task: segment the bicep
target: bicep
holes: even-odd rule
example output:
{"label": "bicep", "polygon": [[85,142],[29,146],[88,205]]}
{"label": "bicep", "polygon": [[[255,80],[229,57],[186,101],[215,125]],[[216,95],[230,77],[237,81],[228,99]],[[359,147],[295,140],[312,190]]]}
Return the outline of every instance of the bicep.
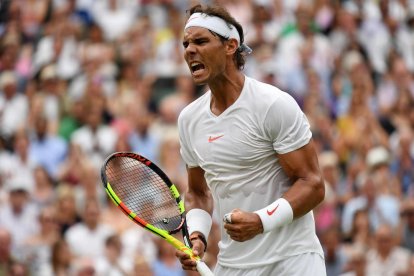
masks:
{"label": "bicep", "polygon": [[279,155],[279,161],[284,171],[293,182],[292,187],[282,196],[291,204],[294,214],[295,219],[307,213],[317,206],[324,198],[325,192],[323,179],[321,174],[315,149],[312,141],[306,145],[298,149],[288,153]]}
{"label": "bicep", "polygon": [[295,181],[299,178],[308,178],[314,176],[312,175],[320,176],[320,171],[316,151],[313,144],[312,139],[308,144],[296,150],[283,154],[278,154],[279,161],[284,171],[288,177]]}
{"label": "bicep", "polygon": [[204,170],[199,167],[187,167],[188,181],[188,187],[187,192],[190,193],[203,194],[207,192],[208,191],[208,187],[204,177]]}
{"label": "bicep", "polygon": [[199,167],[187,167],[188,179],[188,186],[187,191],[185,195],[186,209],[189,210],[195,208],[199,208],[203,209],[212,214],[213,210],[213,201],[210,190],[205,179],[204,174],[204,170]]}

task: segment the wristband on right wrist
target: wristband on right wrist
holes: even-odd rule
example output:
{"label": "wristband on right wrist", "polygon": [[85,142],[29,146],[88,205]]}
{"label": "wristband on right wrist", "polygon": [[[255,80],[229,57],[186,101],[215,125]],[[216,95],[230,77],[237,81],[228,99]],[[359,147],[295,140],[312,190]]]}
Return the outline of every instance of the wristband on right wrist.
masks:
{"label": "wristband on right wrist", "polygon": [[210,230],[211,230],[212,223],[212,219],[210,214],[206,211],[202,209],[195,208],[188,211],[186,215],[186,223],[187,221],[188,232],[190,235],[195,232],[200,232],[206,240],[208,238]]}
{"label": "wristband on right wrist", "polygon": [[263,228],[263,234],[290,223],[293,221],[293,210],[290,204],[287,200],[283,198],[279,198],[274,202],[266,207],[254,212],[258,214],[262,222]]}

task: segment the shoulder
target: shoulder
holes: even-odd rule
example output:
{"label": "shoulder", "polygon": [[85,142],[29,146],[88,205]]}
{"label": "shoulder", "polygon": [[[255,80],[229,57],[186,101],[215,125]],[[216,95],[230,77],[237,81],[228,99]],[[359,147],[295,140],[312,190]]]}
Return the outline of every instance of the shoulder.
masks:
{"label": "shoulder", "polygon": [[249,97],[254,97],[254,103],[264,104],[269,106],[275,104],[284,104],[287,102],[296,103],[292,96],[275,86],[250,78],[246,77],[246,82],[247,88],[246,90]]}
{"label": "shoulder", "polygon": [[201,113],[204,109],[207,104],[208,106],[208,102],[210,98],[210,90],[206,92],[201,96],[186,106],[180,113],[178,119],[178,124],[188,121],[196,116]]}

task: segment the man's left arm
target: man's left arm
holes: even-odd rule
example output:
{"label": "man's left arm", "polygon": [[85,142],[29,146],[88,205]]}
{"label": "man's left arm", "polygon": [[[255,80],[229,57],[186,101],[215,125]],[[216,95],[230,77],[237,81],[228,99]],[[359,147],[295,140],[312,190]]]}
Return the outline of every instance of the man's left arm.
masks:
{"label": "man's left arm", "polygon": [[325,194],[325,188],[322,175],[320,170],[316,152],[312,140],[308,144],[299,149],[279,156],[279,161],[284,171],[294,182],[292,186],[282,197],[287,200],[291,206],[293,211],[293,219],[298,218],[306,214],[313,209],[320,203],[323,201]]}
{"label": "man's left arm", "polygon": [[[312,140],[308,144],[296,150],[283,154],[278,155],[279,161],[284,171],[289,178],[293,180],[293,184],[284,195],[269,206],[257,212],[247,212],[237,209],[233,210],[231,217],[231,223],[225,223],[224,227],[232,239],[238,241],[245,241],[251,239],[258,234],[266,232],[289,223],[294,219],[298,218],[306,214],[318,205],[324,199],[325,191],[323,179],[319,167],[317,156]],[[259,216],[260,211],[265,213],[273,209],[278,208],[278,214],[274,216]]]}

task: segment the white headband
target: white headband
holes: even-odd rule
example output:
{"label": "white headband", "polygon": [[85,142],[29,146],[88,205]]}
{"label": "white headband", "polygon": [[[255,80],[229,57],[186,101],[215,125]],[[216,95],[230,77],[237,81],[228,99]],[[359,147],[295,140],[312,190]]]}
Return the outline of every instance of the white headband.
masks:
{"label": "white headband", "polygon": [[241,50],[250,54],[252,50],[248,46],[244,44],[240,45],[240,37],[238,32],[235,26],[227,22],[221,18],[216,16],[212,16],[204,13],[193,13],[187,21],[186,26],[185,24],[184,30],[190,27],[200,27],[205,28],[211,31],[216,33],[225,38],[228,39],[232,38],[237,40]]}

